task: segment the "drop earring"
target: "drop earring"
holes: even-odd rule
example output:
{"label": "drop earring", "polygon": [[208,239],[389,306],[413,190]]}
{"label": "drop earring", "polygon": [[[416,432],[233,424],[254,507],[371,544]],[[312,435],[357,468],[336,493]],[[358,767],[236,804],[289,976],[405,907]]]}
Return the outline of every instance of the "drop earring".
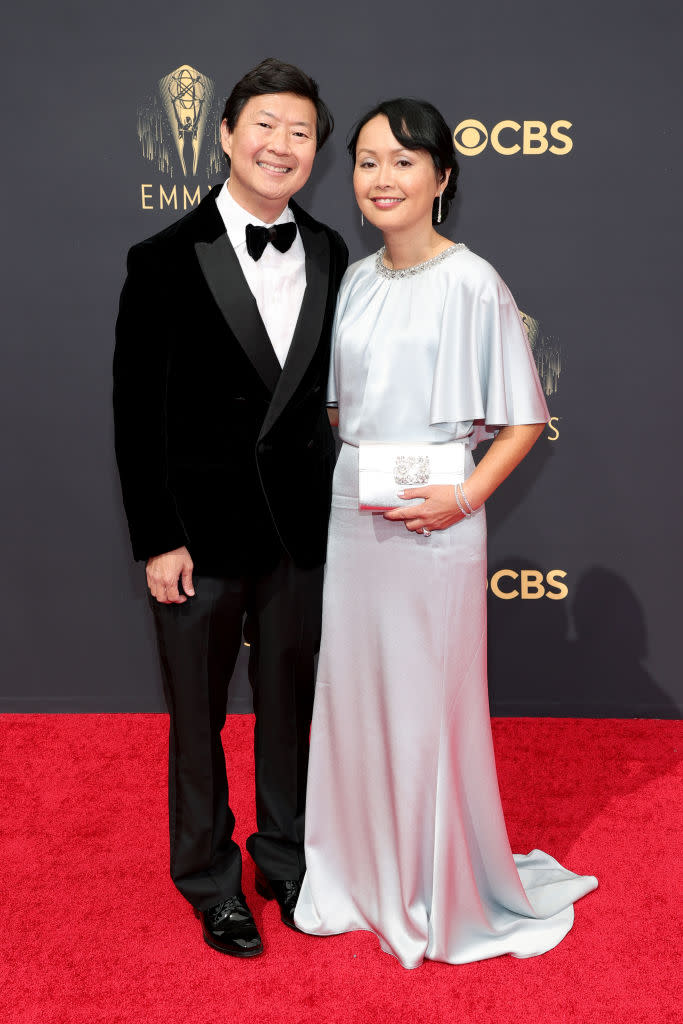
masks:
{"label": "drop earring", "polygon": [[365,226],[364,225],[364,216],[362,212],[361,214],[361,227]]}
{"label": "drop earring", "polygon": [[442,193],[439,193],[438,199],[437,222],[440,225],[442,217],[441,202],[442,198]]}

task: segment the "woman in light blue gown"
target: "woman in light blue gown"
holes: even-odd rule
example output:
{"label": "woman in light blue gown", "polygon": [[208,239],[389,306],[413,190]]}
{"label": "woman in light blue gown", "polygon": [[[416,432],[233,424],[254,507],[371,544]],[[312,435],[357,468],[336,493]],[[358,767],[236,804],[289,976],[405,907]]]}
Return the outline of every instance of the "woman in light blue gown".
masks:
{"label": "woman in light blue gown", "polygon": [[[324,936],[360,929],[375,932],[382,947],[410,969],[426,958],[459,964],[500,955],[535,956],[555,946],[573,925],[573,902],[597,886],[596,878],[577,876],[540,850],[513,856],[502,815],[491,738],[486,679],[486,532],[484,503],[533,446],[549,417],[533,360],[513,297],[492,267],[461,244],[456,246],[436,231],[456,190],[457,164],[450,131],[435,107],[413,99],[381,103],[358,123],[349,147],[354,163],[354,191],[363,216],[382,230],[385,248],[349,267],[340,291],[334,331],[329,403],[337,406],[342,447],[335,474],[324,596],[323,629],[311,739],[306,824],[306,873],[294,918],[300,930]],[[465,472],[461,489],[445,483],[405,490],[405,505],[382,515],[358,509],[358,450],[365,441],[463,445]],[[495,438],[475,469],[471,452],[481,439]]]}

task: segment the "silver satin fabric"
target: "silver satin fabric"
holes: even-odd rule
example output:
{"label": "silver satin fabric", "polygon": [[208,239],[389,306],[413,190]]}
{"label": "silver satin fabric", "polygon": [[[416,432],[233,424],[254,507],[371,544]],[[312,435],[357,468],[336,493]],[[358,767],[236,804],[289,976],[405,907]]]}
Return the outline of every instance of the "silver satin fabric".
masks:
{"label": "silver satin fabric", "polygon": [[548,411],[525,332],[512,294],[490,264],[463,247],[451,250],[445,260],[413,277],[390,279],[377,273],[375,254],[351,266],[346,274],[340,290],[335,319],[328,402],[339,405],[339,434],[344,441],[356,445],[361,441],[441,442],[465,437],[471,449],[480,440],[494,436],[498,425],[547,422]]}
{"label": "silver satin fabric", "polygon": [[374,255],[350,268],[342,284],[336,320],[330,398],[338,397],[343,445],[335,472],[323,609],[323,632],[312,727],[306,821],[306,875],[294,917],[299,929],[324,936],[360,929],[376,933],[382,947],[411,969],[427,958],[460,964],[508,953],[522,957],[538,955],[555,946],[573,925],[573,902],[597,886],[596,878],[576,876],[542,851],[512,856],[501,808],[491,739],[486,676],[486,530],[484,510],[444,531],[425,537],[358,507],[358,441],[464,441],[467,476],[474,469],[470,448],[501,424],[546,421],[547,410],[514,300],[491,266],[463,248],[415,277],[388,279],[377,273]]}

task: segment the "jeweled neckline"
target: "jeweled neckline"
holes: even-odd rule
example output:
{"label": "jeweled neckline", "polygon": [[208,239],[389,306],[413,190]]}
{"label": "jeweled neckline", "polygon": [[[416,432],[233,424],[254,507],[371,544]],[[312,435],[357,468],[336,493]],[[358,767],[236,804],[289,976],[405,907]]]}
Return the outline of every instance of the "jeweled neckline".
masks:
{"label": "jeweled neckline", "polygon": [[458,251],[466,250],[467,246],[463,243],[455,243],[454,245],[444,250],[435,256],[418,264],[405,268],[395,269],[387,268],[383,261],[385,250],[384,246],[377,252],[375,260],[375,267],[378,273],[382,276],[391,279],[403,278],[413,276],[423,272],[442,262],[452,254]]}

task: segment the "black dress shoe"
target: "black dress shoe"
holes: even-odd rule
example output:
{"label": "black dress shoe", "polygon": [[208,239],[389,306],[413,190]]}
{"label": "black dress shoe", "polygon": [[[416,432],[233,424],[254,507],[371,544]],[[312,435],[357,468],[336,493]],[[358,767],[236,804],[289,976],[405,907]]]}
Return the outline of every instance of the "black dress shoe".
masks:
{"label": "black dress shoe", "polygon": [[255,872],[255,886],[257,893],[267,900],[276,899],[279,905],[281,919],[284,924],[295,931],[299,931],[294,921],[294,912],[300,891],[303,877],[292,880],[272,880],[267,878],[256,865]]}
{"label": "black dress shoe", "polygon": [[215,950],[236,957],[244,958],[257,956],[263,952],[263,944],[253,918],[243,895],[231,896],[204,911],[195,910],[195,914],[202,923],[204,941]]}

